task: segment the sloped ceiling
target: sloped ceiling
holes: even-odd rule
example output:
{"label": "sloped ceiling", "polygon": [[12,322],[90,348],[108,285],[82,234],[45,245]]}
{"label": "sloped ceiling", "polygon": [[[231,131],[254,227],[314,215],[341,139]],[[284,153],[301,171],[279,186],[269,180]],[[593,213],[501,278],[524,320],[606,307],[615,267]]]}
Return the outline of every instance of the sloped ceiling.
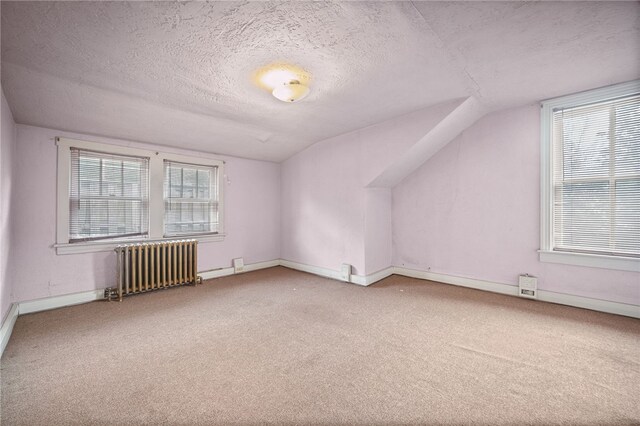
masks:
{"label": "sloped ceiling", "polygon": [[[315,142],[452,99],[473,95],[489,108],[497,109],[636,78],[640,73],[640,8],[637,2],[274,2],[2,2],[2,84],[16,122],[263,160],[281,161]],[[311,72],[311,94],[299,103],[286,105],[252,83],[254,70],[273,62],[289,62]]]}

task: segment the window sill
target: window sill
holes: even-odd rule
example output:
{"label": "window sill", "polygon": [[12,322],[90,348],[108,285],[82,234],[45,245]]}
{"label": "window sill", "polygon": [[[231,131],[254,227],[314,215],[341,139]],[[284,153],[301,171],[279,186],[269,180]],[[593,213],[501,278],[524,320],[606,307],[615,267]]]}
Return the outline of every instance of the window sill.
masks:
{"label": "window sill", "polygon": [[57,255],[76,254],[113,251],[119,245],[126,244],[145,243],[174,240],[195,239],[200,243],[218,242],[224,240],[226,234],[212,234],[200,236],[186,236],[136,240],[130,239],[73,243],[53,244],[54,249],[55,247]]}
{"label": "window sill", "polygon": [[580,266],[609,269],[637,272],[640,272],[640,258],[611,256],[591,254],[564,252],[539,250],[539,259],[541,262],[565,264]]}

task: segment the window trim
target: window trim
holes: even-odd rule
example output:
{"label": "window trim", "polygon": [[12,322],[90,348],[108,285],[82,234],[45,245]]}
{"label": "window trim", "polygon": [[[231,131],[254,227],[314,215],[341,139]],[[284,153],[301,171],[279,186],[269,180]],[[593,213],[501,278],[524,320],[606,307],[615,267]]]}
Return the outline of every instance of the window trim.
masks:
{"label": "window trim", "polygon": [[[215,173],[210,176],[210,186],[216,189],[216,195],[219,195],[219,189],[221,182],[219,178],[219,172],[217,166],[213,166],[208,164],[202,164],[202,162],[196,163],[186,163],[163,159],[163,179],[166,179],[165,173],[166,173],[167,164],[175,164],[185,166],[200,167],[212,169]],[[163,223],[163,235],[167,238],[175,238],[189,236],[202,236],[216,234],[219,232],[204,231],[191,233],[186,232],[171,234],[166,233],[166,223]],[[167,202],[173,197],[166,198],[166,194],[163,187],[163,205],[166,209]],[[180,198],[180,202],[188,202],[194,200],[203,200],[198,198]],[[220,218],[219,209],[220,211],[220,203],[215,199],[216,207],[216,211],[218,214],[218,218]],[[163,218],[167,216],[165,210]],[[207,199],[211,202],[211,198]],[[220,222],[218,219],[218,227]]]}
{"label": "window trim", "polygon": [[[223,241],[225,236],[224,229],[224,188],[223,181],[225,161],[209,157],[205,154],[199,157],[194,157],[145,149],[65,138],[56,137],[57,153],[57,211],[56,242],[53,246],[58,254],[68,254],[110,251],[120,244],[127,243],[179,240],[187,238],[193,238],[201,242]],[[149,157],[149,238],[122,238],[94,241],[69,243],[69,198],[71,155],[70,151],[71,147],[108,153],[144,157]],[[174,237],[164,237],[164,160],[192,164],[197,164],[218,167],[218,178],[220,184],[218,188],[219,228],[218,233],[185,235]]]}
{"label": "window trim", "polygon": [[540,228],[541,228],[539,258],[540,262],[546,262],[629,271],[640,272],[640,258],[559,251],[553,250],[553,171],[552,166],[553,162],[552,139],[553,110],[560,107],[568,108],[575,107],[591,103],[601,102],[640,92],[640,80],[628,82],[600,88],[547,100],[541,102],[541,205]]}

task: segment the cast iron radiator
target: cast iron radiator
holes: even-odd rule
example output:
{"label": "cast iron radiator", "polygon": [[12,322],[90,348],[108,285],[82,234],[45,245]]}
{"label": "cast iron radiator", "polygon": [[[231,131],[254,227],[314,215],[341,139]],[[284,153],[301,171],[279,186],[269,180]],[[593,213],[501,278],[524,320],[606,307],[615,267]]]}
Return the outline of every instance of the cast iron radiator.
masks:
{"label": "cast iron radiator", "polygon": [[117,287],[105,289],[105,298],[111,300],[116,298],[121,301],[124,296],[188,284],[196,284],[202,280],[197,274],[197,239],[155,242],[140,244],[129,244],[117,246],[115,250],[117,258]]}

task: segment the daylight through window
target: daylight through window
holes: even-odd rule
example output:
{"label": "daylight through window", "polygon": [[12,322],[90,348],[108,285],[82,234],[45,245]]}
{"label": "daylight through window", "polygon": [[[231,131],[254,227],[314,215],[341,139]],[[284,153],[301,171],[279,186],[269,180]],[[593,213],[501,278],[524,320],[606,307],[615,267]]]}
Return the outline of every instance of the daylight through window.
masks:
{"label": "daylight through window", "polygon": [[218,232],[218,202],[217,179],[217,167],[179,163],[165,160],[164,165],[165,178],[164,183],[164,199],[165,203],[164,230],[165,236],[172,236]]}
{"label": "daylight through window", "polygon": [[552,190],[553,250],[560,251],[635,257],[640,255],[640,95],[634,94],[615,99],[565,108],[553,109],[552,138]]}
{"label": "daylight through window", "polygon": [[149,196],[148,173],[149,158],[144,158],[115,155],[71,148],[71,167],[69,209],[69,224],[70,242],[88,241],[122,237],[147,236],[149,228],[148,217]]}

